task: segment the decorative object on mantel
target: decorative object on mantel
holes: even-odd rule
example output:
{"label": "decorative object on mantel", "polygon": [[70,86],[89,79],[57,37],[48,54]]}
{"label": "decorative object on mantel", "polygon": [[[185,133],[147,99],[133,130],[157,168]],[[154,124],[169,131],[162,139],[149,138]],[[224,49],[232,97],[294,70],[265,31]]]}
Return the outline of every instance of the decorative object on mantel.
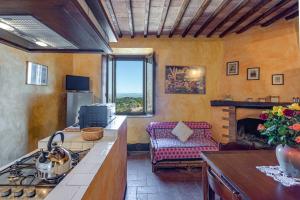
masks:
{"label": "decorative object on mantel", "polygon": [[267,96],[266,98],[266,102],[279,103],[280,101],[280,97],[278,96]]}
{"label": "decorative object on mantel", "polygon": [[270,96],[270,102],[278,103],[280,101],[280,97],[278,96]]}
{"label": "decorative object on mantel", "polygon": [[253,102],[253,98],[247,98],[246,101],[249,102]]}
{"label": "decorative object on mantel", "polygon": [[33,85],[39,85],[44,86],[48,85],[48,67],[44,65],[39,64],[31,62],[27,62],[27,69],[26,80],[26,84]]}
{"label": "decorative object on mantel", "polygon": [[293,97],[293,103],[300,103],[300,98],[298,97]]}
{"label": "decorative object on mantel", "polygon": [[260,68],[258,67],[254,67],[256,68],[247,68],[247,80],[259,80],[260,78]]}
{"label": "decorative object on mantel", "polygon": [[281,169],[279,166],[257,166],[256,168],[260,171],[268,176],[272,177],[275,181],[279,182],[283,185],[289,187],[289,186],[300,185],[300,179],[287,176]]}
{"label": "decorative object on mantel", "polygon": [[258,102],[266,102],[266,98],[258,98]]}
{"label": "decorative object on mantel", "polygon": [[273,74],[272,77],[272,85],[284,85],[284,74]]}
{"label": "decorative object on mantel", "polygon": [[229,95],[225,95],[224,98],[225,101],[233,101],[233,98]]}
{"label": "decorative object on mantel", "polygon": [[258,129],[262,135],[266,136],[268,140],[268,144],[273,145],[277,145],[276,150],[276,156],[280,166],[281,170],[287,175],[296,178],[300,178],[300,107],[298,103],[294,103],[286,107],[280,106],[274,106],[272,110],[268,110],[263,112],[260,116],[261,119],[265,121],[264,124],[259,124]]}
{"label": "decorative object on mantel", "polygon": [[206,80],[205,75],[206,71],[205,67],[199,67],[177,66],[166,66],[165,79],[165,93],[170,94],[205,94],[206,92]]}
{"label": "decorative object on mantel", "polygon": [[227,62],[226,65],[226,75],[229,76],[234,75],[238,75],[239,73],[239,62],[237,61],[230,61],[232,62]]}

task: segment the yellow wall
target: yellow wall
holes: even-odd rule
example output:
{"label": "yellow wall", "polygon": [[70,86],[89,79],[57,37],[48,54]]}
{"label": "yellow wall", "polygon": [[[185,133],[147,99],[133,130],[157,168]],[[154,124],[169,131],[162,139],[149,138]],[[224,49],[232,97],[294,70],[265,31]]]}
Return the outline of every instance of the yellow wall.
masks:
{"label": "yellow wall", "polygon": [[[150,141],[145,131],[145,127],[149,124],[149,122],[154,120],[161,121],[190,120],[196,121],[201,120],[210,121],[210,100],[215,98],[217,94],[218,85],[216,84],[220,78],[222,72],[223,50],[222,41],[219,39],[214,39],[174,38],[170,39],[165,37],[157,39],[153,37],[144,38],[140,37],[135,39],[127,38],[121,38],[117,44],[112,44],[112,47],[121,48],[153,48],[156,55],[157,69],[156,73],[157,78],[156,87],[156,115],[152,118],[132,118],[128,119],[128,143],[146,143]],[[200,66],[206,66],[207,84],[207,95],[192,95],[170,94],[165,94],[164,78],[166,65]]]}
{"label": "yellow wall", "polygon": [[[97,54],[77,54],[29,53],[0,44],[0,90],[1,94],[0,103],[0,111],[1,115],[0,119],[0,145],[1,149],[0,154],[0,166],[19,157],[32,150],[37,148],[37,144],[38,140],[50,135],[52,133],[65,127],[65,107],[66,103],[65,86],[65,75],[70,74],[86,76],[91,77],[91,89],[95,96],[94,100],[98,102],[100,97],[101,65],[101,55]],[[26,75],[26,61],[31,61],[48,66],[48,77],[49,81],[48,86],[25,85]]]}
{"label": "yellow wall", "polygon": [[[296,28],[298,35],[297,33],[298,37],[298,46],[300,50],[300,34],[299,30],[300,26],[300,21],[298,16],[298,25],[297,23],[297,19],[296,21],[296,25],[295,23]],[[299,3],[298,7],[299,9],[300,5],[300,1],[298,1],[298,5]],[[300,11],[298,8],[298,12],[300,16]]]}
{"label": "yellow wall", "polygon": [[[245,33],[240,35],[232,34],[222,39],[190,38],[183,39],[179,38],[174,39],[164,38],[123,38],[117,43],[111,46],[115,48],[153,48],[157,57],[157,79],[156,98],[157,114],[152,118],[130,118],[128,121],[128,143],[143,143],[150,142],[144,128],[152,121],[197,120],[205,120],[212,123],[211,114],[210,100],[215,99],[220,99],[229,94],[236,100],[244,100],[249,97],[256,98],[270,96],[280,96],[282,101],[291,101],[292,96],[300,96],[300,84],[298,84],[300,73],[300,52],[298,46],[298,19],[289,21],[281,21],[267,28],[256,27]],[[207,67],[207,95],[194,95],[164,94],[164,79],[165,65],[184,65],[189,66],[198,65]],[[226,76],[226,62],[237,60],[240,62],[240,75],[236,76]],[[258,81],[246,81],[246,68],[259,66],[261,70],[261,79]],[[272,86],[271,81],[271,75],[277,73],[285,73],[285,86]]]}
{"label": "yellow wall", "polygon": [[[28,151],[36,148],[38,140],[64,127],[65,123],[65,107],[64,82],[65,74],[72,74],[72,54],[31,54],[0,44],[0,92],[1,96],[0,101],[0,145],[1,149],[0,154],[0,166],[19,157]],[[26,75],[26,61],[33,61],[48,66],[48,86],[25,85]]]}
{"label": "yellow wall", "polygon": [[92,93],[93,91],[94,96],[94,100],[95,102],[99,102],[101,97],[101,92],[100,94],[101,88],[101,54],[73,54],[73,74],[76,75],[86,76],[90,77],[90,85]]}
{"label": "yellow wall", "polygon": [[[229,94],[233,99],[242,101],[252,97],[255,100],[269,96],[280,96],[280,101],[287,102],[291,102],[293,97],[300,96],[300,85],[298,85],[300,73],[300,64],[299,33],[298,20],[286,21],[283,20],[267,28],[261,28],[257,27],[243,34],[238,35],[234,34],[224,38],[224,67],[227,61],[239,61],[240,65],[239,69],[240,74],[236,76],[226,76],[226,66],[224,68],[219,84],[223,84],[218,93],[222,97]],[[258,117],[262,110],[237,109],[237,120],[248,116]],[[247,67],[260,67],[260,80],[247,81]],[[285,78],[284,85],[272,85],[272,74],[284,74]],[[221,116],[215,116],[211,122],[215,131],[225,121],[221,119]],[[215,139],[222,142],[227,141],[227,138],[223,137],[225,129],[221,128],[220,131],[214,132]],[[218,108],[213,108],[216,113]]]}
{"label": "yellow wall", "polygon": [[[223,68],[220,83],[224,83],[220,89],[220,94],[221,96],[229,94],[236,100],[244,100],[249,97],[257,98],[261,97],[265,97],[270,95],[275,96],[280,96],[281,101],[291,102],[294,96],[300,96],[300,86],[299,82],[300,72],[300,51],[298,47],[297,38],[298,37],[297,28],[298,23],[296,19],[291,21],[281,21],[267,28],[255,28],[243,34],[238,35],[234,34],[224,38],[224,67],[227,63],[225,62],[237,60],[240,62],[240,75],[236,76],[226,76],[225,67]],[[247,81],[247,67],[260,67],[260,80],[255,80]],[[272,74],[284,74],[285,78],[283,86],[273,85],[271,78]]]}

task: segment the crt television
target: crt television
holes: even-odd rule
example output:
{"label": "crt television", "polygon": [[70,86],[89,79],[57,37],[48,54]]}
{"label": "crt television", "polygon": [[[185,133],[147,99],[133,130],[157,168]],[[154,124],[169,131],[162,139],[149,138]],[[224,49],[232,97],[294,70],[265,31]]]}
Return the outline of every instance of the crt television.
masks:
{"label": "crt television", "polygon": [[90,82],[90,78],[88,77],[80,76],[66,75],[66,90],[84,91],[88,91],[90,90],[89,86]]}

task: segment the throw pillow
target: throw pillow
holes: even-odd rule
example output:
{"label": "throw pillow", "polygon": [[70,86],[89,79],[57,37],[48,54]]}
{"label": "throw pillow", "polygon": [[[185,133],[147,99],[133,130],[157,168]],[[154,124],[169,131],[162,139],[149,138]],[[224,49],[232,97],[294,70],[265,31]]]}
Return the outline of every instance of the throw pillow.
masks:
{"label": "throw pillow", "polygon": [[179,121],[175,128],[171,131],[173,135],[177,136],[178,139],[183,142],[186,142],[191,135],[193,134],[193,130],[189,128],[186,124],[181,121]]}

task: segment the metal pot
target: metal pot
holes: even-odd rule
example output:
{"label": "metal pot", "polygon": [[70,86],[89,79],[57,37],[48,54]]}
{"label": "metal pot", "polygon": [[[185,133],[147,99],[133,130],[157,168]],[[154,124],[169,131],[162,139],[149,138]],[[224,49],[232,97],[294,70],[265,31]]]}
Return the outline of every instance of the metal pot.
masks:
{"label": "metal pot", "polygon": [[298,148],[293,148],[287,145],[284,145],[284,146],[281,144],[276,147],[276,156],[279,163],[281,170],[287,175],[296,178],[300,178],[300,149]]}
{"label": "metal pot", "polygon": [[57,143],[53,142],[54,138],[58,135],[60,135],[61,143],[65,142],[64,141],[64,133],[61,131],[57,131],[59,132],[54,133],[49,139],[47,147],[48,152],[41,151],[41,155],[39,157],[36,162],[36,166],[38,173],[38,177],[42,179],[47,180],[54,179],[63,175],[67,173],[72,167],[72,160],[70,152],[66,149],[61,146],[57,145]]}

